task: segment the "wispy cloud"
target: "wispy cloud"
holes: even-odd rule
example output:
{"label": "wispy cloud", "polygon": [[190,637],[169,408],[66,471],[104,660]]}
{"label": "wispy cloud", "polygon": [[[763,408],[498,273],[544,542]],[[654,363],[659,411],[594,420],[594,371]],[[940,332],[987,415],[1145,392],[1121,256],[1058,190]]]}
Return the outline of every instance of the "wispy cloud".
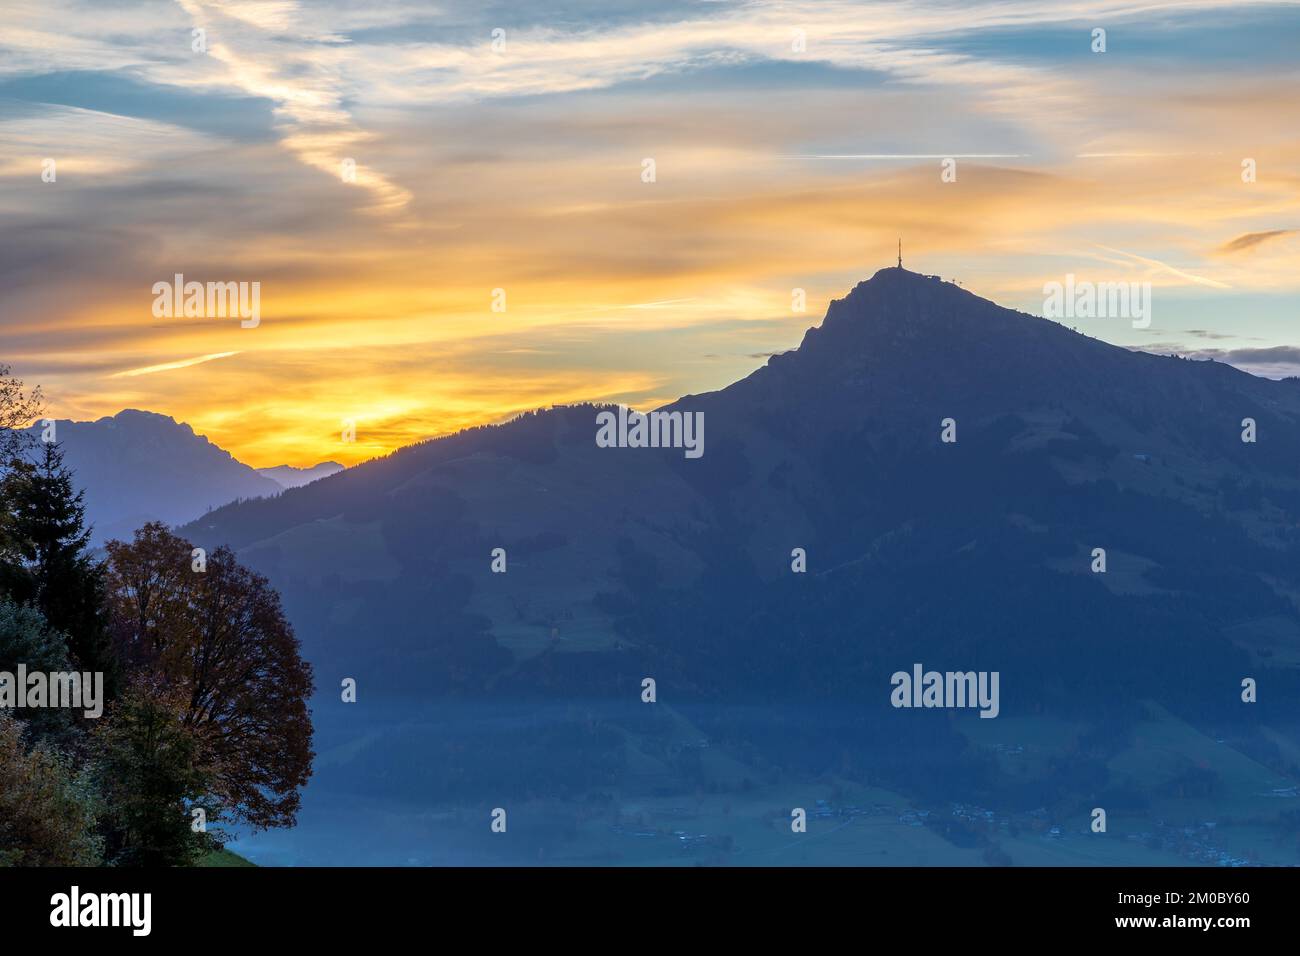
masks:
{"label": "wispy cloud", "polygon": [[1225,243],[1219,247],[1219,252],[1230,253],[1251,249],[1270,241],[1281,237],[1295,234],[1296,230],[1271,230],[1259,232],[1247,233],[1239,236]]}
{"label": "wispy cloud", "polygon": [[153,374],[186,368],[213,361],[241,354],[238,350],[204,355],[192,358],[163,363],[122,371],[109,376],[111,378],[127,378]]}
{"label": "wispy cloud", "polygon": [[309,166],[347,182],[353,182],[372,193],[376,211],[391,213],[403,209],[411,199],[410,192],[358,159],[371,137],[356,125],[343,103],[348,88],[338,66],[338,52],[345,40],[337,35],[301,30],[315,21],[315,14],[288,0],[243,4],[224,3],[219,0],[177,0],[198,27],[212,36],[206,53],[226,67],[226,81],[241,92],[274,101],[284,145]]}
{"label": "wispy cloud", "polygon": [[1107,246],[1098,246],[1106,251],[1123,256],[1129,259],[1147,266],[1154,271],[1164,273],[1197,285],[1220,289],[1227,289],[1232,288],[1229,284],[1202,276],[1199,276],[1156,259],[1117,249]]}

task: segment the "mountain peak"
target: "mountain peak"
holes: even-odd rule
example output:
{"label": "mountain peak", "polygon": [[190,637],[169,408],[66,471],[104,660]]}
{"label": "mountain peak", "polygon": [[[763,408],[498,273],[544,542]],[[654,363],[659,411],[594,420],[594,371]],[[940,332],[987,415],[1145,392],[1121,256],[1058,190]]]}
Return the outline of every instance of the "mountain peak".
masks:
{"label": "mountain peak", "polygon": [[105,417],[108,419],[123,422],[135,421],[177,424],[176,420],[170,416],[151,411],[132,408],[124,408],[115,415]]}
{"label": "mountain peak", "polygon": [[821,326],[808,329],[797,353],[819,355],[830,361],[852,360],[866,353],[877,354],[925,339],[970,335],[972,320],[977,322],[981,336],[996,328],[1008,330],[1017,323],[1032,321],[1032,317],[1006,309],[961,288],[956,282],[937,275],[914,272],[898,265],[877,270],[870,278],[857,283],[844,297],[831,300]]}
{"label": "mountain peak", "polygon": [[939,288],[959,289],[955,280],[946,280],[937,274],[925,274],[912,271],[900,266],[892,266],[878,269],[870,278],[858,282],[845,298],[850,298],[861,291],[896,291],[910,289],[917,290]]}
{"label": "mountain peak", "polygon": [[195,436],[193,429],[188,423],[178,422],[173,417],[159,413],[140,409],[126,408],[114,415],[101,418],[95,424],[104,424],[110,428],[121,427],[143,433],[161,433],[177,430],[190,436]]}

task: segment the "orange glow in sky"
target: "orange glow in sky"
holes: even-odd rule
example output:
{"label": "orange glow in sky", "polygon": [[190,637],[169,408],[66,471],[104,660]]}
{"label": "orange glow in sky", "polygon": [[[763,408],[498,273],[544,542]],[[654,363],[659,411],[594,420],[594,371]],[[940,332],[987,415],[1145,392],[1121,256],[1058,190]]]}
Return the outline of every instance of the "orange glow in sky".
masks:
{"label": "orange glow in sky", "polygon": [[[1236,4],[1229,25],[1214,4],[964,4],[962,32],[933,4],[891,4],[869,12],[839,3],[686,4],[671,18],[592,11],[587,30],[548,26],[543,3],[508,30],[505,50],[490,49],[490,23],[411,24],[330,2],[312,10],[312,33],[285,29],[286,4],[224,6],[187,0],[168,13],[182,44],[125,6],[87,36],[56,2],[25,7],[22,28],[0,38],[1,360],[45,392],[51,416],[87,420],[132,407],[173,415],[253,467],[360,461],[421,439],[556,403],[609,400],[645,407],[727,384],[797,343],[833,299],[893,260],[900,236],[908,268],[947,276],[1004,305],[1041,313],[1043,284],[1073,273],[1098,281],[1151,281],[1157,298],[1151,330],[1101,322],[1079,330],[1127,346],[1182,352],[1292,346],[1300,277],[1300,115],[1295,62],[1274,45],[1276,8]],[[153,316],[151,286],[178,273],[199,282],[260,282],[260,324],[242,329],[237,318]],[[1105,9],[1112,43],[1104,55],[1089,50],[1090,8]],[[56,78],[73,70],[103,75],[73,91]],[[214,39],[202,56],[187,47],[195,24]],[[792,23],[806,32],[806,50],[791,49]],[[939,157],[952,157],[957,179],[944,181]],[[793,289],[806,291],[807,312],[793,310]],[[343,442],[344,423],[356,422],[356,443]],[[1181,30],[1179,54],[1161,38]]]}

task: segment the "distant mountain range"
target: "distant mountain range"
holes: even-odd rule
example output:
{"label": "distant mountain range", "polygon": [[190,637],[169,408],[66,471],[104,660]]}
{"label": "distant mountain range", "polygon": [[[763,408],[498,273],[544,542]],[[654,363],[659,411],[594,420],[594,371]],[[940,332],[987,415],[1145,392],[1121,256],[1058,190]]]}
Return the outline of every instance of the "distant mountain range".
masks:
{"label": "distant mountain range", "polygon": [[[90,422],[56,420],[56,436],[78,486],[84,489],[87,518],[94,528],[92,543],[98,546],[114,538],[129,539],[135,530],[152,519],[174,524],[190,521],[213,508],[242,499],[268,497],[343,469],[331,461],[304,470],[285,466],[258,471],[242,463],[190,427],[167,416],[128,408],[115,415]],[[39,424],[30,429],[38,435],[42,429]]]}
{"label": "distant mountain range", "polygon": [[327,461],[308,468],[299,468],[287,465],[282,465],[269,468],[257,469],[258,474],[271,479],[284,488],[296,488],[314,481],[331,475],[343,470],[344,466],[336,462]]}

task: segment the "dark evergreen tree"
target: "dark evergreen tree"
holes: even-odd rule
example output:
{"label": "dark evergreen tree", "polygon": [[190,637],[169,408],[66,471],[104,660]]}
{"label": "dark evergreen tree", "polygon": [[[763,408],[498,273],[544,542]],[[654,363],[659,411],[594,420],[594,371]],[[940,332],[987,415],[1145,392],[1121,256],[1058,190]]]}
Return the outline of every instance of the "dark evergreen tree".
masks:
{"label": "dark evergreen tree", "polygon": [[104,673],[106,692],[110,699],[116,696],[119,675],[117,661],[108,635],[104,610],[104,573],[102,563],[93,560],[88,551],[90,529],[86,527],[82,492],[76,489],[57,443],[42,443],[36,464],[16,460],[5,480],[6,538],[11,557],[1,569],[0,592],[39,609],[49,626],[64,635],[75,667]]}
{"label": "dark evergreen tree", "polygon": [[[68,670],[68,655],[63,637],[49,627],[35,607],[16,604],[0,596],[0,673],[15,674],[20,664],[30,671],[57,672]],[[67,743],[72,721],[70,710],[61,708],[17,709],[12,716],[21,721],[29,733],[38,738],[47,738],[54,744]]]}

